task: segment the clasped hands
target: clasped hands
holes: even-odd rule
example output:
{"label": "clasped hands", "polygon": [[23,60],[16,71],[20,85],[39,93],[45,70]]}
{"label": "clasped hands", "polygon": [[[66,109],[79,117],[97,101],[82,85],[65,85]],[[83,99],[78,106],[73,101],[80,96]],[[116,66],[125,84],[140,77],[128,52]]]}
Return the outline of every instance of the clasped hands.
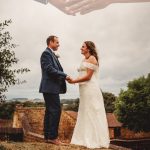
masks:
{"label": "clasped hands", "polygon": [[68,83],[73,84],[75,83],[73,79],[69,76],[67,76],[66,79]]}

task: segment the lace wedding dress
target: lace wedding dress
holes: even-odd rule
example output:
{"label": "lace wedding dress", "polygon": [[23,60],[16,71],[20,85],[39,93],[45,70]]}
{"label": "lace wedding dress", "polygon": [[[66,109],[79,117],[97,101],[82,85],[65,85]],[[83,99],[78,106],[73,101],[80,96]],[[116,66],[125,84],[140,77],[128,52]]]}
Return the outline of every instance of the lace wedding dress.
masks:
{"label": "lace wedding dress", "polygon": [[94,70],[94,72],[90,80],[79,84],[80,98],[80,102],[79,107],[77,120],[73,134],[71,141],[71,144],[80,145],[85,146],[89,148],[99,148],[103,147],[108,148],[110,143],[108,127],[104,105],[103,97],[101,91],[99,87],[98,81],[99,67],[96,65],[83,61],[78,71],[79,71],[79,77],[85,76],[87,68]]}

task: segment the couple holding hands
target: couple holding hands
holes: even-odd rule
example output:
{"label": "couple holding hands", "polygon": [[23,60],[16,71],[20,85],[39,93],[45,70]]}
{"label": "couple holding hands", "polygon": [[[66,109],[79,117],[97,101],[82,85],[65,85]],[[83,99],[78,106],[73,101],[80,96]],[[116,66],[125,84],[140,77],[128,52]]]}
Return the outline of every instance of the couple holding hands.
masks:
{"label": "couple holding hands", "polygon": [[79,69],[79,76],[75,79],[73,79],[63,72],[63,69],[57,57],[54,52],[58,50],[59,44],[59,40],[57,36],[52,36],[47,37],[47,47],[41,56],[40,60],[41,64],[42,76],[39,92],[43,94],[46,110],[45,108],[44,125],[44,137],[46,142],[58,145],[63,144],[58,137],[58,130],[61,113],[61,109],[60,100],[59,94],[66,93],[66,79],[70,84],[79,83],[80,102],[79,105],[77,120],[71,140],[71,144],[80,145],[90,148],[102,148],[100,147],[108,148],[110,143],[108,127],[104,105],[103,97],[98,83],[99,79],[99,61],[97,52],[95,44],[91,41],[85,41],[81,48],[81,52],[84,56]]}

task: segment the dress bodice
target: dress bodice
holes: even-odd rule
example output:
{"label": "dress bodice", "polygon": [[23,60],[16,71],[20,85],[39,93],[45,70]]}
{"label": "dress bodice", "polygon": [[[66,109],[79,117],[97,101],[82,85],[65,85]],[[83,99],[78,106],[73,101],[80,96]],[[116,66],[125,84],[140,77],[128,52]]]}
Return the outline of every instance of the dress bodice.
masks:
{"label": "dress bodice", "polygon": [[79,76],[80,77],[81,77],[85,76],[87,72],[87,68],[94,70],[94,72],[90,80],[85,82],[79,83],[81,84],[88,83],[86,82],[96,81],[97,83],[98,76],[99,66],[98,65],[94,65],[94,64],[88,62],[82,61],[80,67],[78,68]]}
{"label": "dress bodice", "polygon": [[95,71],[98,67],[98,65],[95,65],[91,63],[84,61],[82,61],[82,62],[79,69],[77,70],[80,71],[84,71],[88,68],[94,70]]}

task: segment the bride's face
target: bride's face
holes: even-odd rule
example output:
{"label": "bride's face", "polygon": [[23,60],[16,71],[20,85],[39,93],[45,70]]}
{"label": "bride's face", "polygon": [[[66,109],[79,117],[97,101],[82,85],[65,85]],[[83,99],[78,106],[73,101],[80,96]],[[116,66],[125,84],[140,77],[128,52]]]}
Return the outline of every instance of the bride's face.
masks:
{"label": "bride's face", "polygon": [[89,51],[85,43],[84,42],[81,48],[81,54],[85,55],[85,54],[89,53]]}

